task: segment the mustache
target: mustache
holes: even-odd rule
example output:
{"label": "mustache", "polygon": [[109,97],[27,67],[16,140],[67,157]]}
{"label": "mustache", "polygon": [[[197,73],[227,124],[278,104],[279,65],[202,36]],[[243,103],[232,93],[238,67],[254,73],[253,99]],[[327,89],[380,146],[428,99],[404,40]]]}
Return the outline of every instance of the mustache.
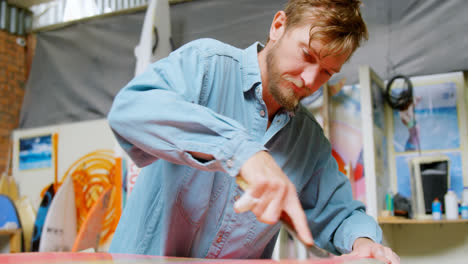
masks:
{"label": "mustache", "polygon": [[286,77],[282,77],[286,80],[293,83],[296,87],[303,89],[305,88],[304,85],[304,84],[301,79],[297,79],[289,76],[284,76]]}

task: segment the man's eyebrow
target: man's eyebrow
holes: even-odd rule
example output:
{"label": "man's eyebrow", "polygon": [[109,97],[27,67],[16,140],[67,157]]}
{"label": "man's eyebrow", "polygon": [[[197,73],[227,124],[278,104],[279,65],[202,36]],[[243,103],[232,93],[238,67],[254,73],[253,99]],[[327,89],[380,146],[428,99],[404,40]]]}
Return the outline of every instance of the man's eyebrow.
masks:
{"label": "man's eyebrow", "polygon": [[[308,46],[308,52],[312,52],[317,58],[320,58],[320,56],[319,52],[318,52],[313,48],[310,46]],[[330,68],[326,67],[330,70],[336,73],[340,72],[341,68]]]}
{"label": "man's eyebrow", "polygon": [[331,68],[329,69],[336,73],[339,73],[341,69],[333,68]]}

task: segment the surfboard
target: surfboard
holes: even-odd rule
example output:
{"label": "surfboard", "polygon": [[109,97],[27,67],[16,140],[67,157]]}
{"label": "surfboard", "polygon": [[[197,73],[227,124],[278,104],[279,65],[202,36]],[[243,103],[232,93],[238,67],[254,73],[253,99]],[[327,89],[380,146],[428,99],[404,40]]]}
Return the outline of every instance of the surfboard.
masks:
{"label": "surfboard", "polygon": [[9,197],[14,201],[16,201],[19,197],[18,192],[18,187],[15,180],[14,179],[12,175],[8,176],[8,181]]}
{"label": "surfboard", "polygon": [[72,177],[67,177],[62,185],[58,190],[51,204],[45,220],[44,225],[40,239],[39,250],[41,252],[71,251],[77,234],[77,222],[74,189]]}
{"label": "surfboard", "polygon": [[8,189],[7,176],[6,174],[2,174],[0,177],[0,194],[7,195],[8,195]]}
{"label": "surfboard", "polygon": [[8,196],[11,200],[16,201],[18,198],[18,188],[14,179],[13,176],[3,173],[0,179],[0,194],[2,194]]}
{"label": "surfboard", "polygon": [[80,228],[72,249],[72,252],[76,252],[87,249],[92,248],[97,251],[99,245],[100,237],[102,226],[106,213],[109,203],[112,187],[110,187],[103,191],[89,212]]}
{"label": "surfboard", "polygon": [[11,143],[13,142],[12,137],[9,142],[8,149],[6,165],[6,167],[0,179],[0,194],[3,194],[7,196],[14,202],[19,198],[18,193],[18,187],[12,175],[9,175],[11,162],[12,158],[11,153],[12,155],[12,145]]}
{"label": "surfboard", "polygon": [[155,256],[145,255],[123,254],[97,253],[52,253],[36,253],[14,254],[0,254],[0,263],[18,263],[41,264],[49,263],[62,264],[116,264],[121,263],[144,264],[154,263],[161,264],[201,264],[205,263],[230,264],[381,264],[382,262],[375,259],[363,258],[352,256],[341,256],[328,259],[310,259],[304,260],[286,259],[275,261],[268,259],[212,259],[190,258],[177,257]]}
{"label": "surfboard", "polygon": [[139,42],[135,49],[136,62],[135,75],[142,73],[147,68],[149,64],[167,56],[172,51],[171,38],[170,10],[169,5],[169,1],[165,0],[151,0],[149,3],[146,11]]}
{"label": "surfboard", "polygon": [[[13,201],[7,196],[6,195],[0,194],[0,229],[17,229],[22,228],[19,216],[17,210]],[[23,236],[22,234],[21,251],[24,251],[24,241]]]}
{"label": "surfboard", "polygon": [[13,202],[8,196],[0,194],[0,229],[10,229],[21,228],[21,224],[20,222],[18,213],[15,205]]}
{"label": "surfboard", "polygon": [[45,193],[37,213],[34,225],[33,234],[31,241],[31,251],[36,253],[39,249],[40,240],[45,220],[48,211],[55,193],[54,188],[54,184],[51,184]]}
{"label": "surfboard", "polygon": [[30,200],[25,195],[19,199],[15,201],[15,203],[19,216],[22,228],[24,241],[24,251],[29,253],[31,246],[30,242],[32,237],[34,226],[34,221],[36,217],[36,213],[34,209]]}

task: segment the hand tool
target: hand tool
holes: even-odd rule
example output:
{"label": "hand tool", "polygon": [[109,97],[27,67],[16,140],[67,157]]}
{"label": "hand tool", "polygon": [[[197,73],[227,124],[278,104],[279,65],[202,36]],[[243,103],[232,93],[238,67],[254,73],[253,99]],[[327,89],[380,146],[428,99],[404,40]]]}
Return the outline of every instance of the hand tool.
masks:
{"label": "hand tool", "polygon": [[[327,251],[321,248],[320,248],[314,244],[311,245],[304,242],[299,236],[289,215],[285,211],[281,211],[280,221],[285,228],[291,236],[295,238],[303,244],[306,248],[307,252],[308,252],[313,256],[319,258],[331,258],[333,255]],[[248,188],[248,184],[240,175],[236,176],[236,182],[242,190],[246,191]]]}

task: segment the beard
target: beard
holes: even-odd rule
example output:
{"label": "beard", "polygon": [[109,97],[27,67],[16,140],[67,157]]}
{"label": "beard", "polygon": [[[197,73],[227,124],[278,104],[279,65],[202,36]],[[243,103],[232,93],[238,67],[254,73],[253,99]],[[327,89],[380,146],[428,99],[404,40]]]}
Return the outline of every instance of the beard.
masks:
{"label": "beard", "polygon": [[275,101],[283,108],[288,111],[294,111],[299,103],[301,98],[298,98],[294,92],[290,87],[285,87],[282,89],[279,84],[284,80],[276,66],[278,61],[277,56],[275,49],[271,49],[266,56],[267,72],[268,80],[268,85],[267,89],[272,96]]}

